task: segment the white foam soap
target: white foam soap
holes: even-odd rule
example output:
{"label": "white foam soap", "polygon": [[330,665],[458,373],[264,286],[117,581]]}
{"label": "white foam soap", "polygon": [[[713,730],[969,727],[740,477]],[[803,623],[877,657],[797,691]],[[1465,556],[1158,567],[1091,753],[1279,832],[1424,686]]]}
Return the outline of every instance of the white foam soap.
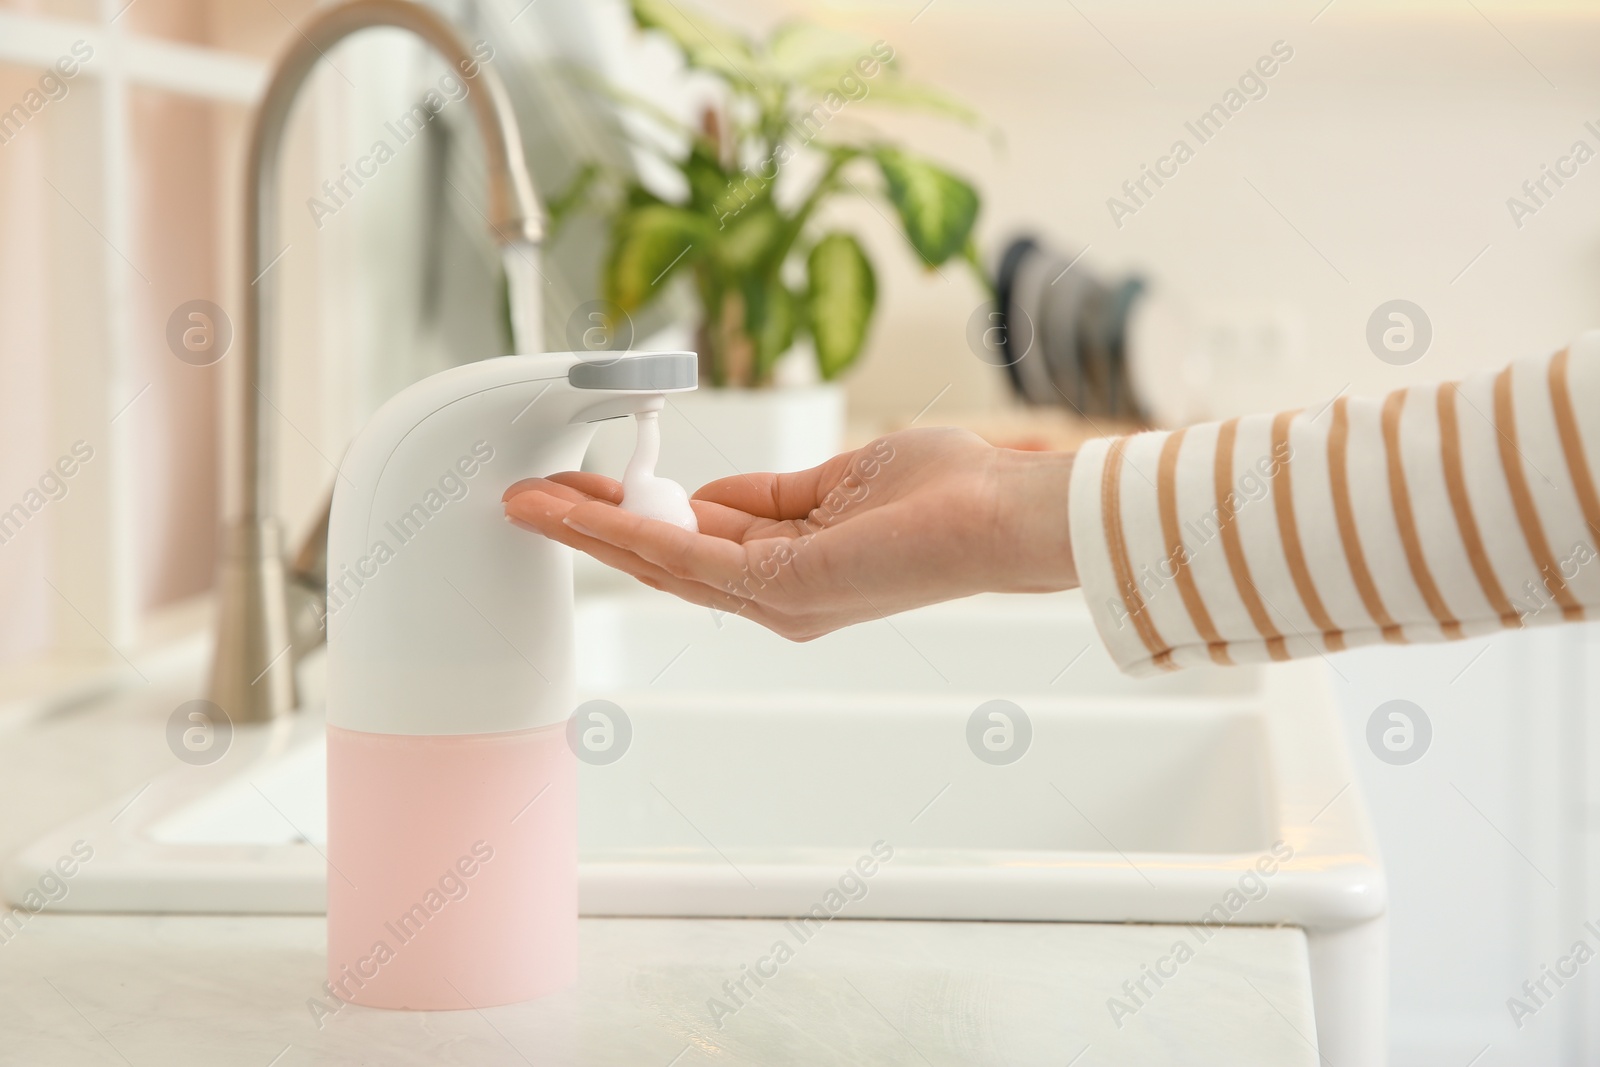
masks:
{"label": "white foam soap", "polygon": [[627,466],[622,480],[624,495],[621,508],[635,514],[669,523],[692,532],[698,532],[698,524],[686,491],[674,481],[656,476],[655,471],[660,451],[659,411],[636,413],[637,440],[635,450]]}

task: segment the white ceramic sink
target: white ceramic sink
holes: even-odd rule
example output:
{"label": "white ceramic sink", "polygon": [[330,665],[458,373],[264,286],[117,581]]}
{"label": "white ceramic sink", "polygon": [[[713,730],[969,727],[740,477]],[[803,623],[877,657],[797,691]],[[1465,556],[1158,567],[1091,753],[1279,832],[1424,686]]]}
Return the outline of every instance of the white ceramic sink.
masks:
{"label": "white ceramic sink", "polygon": [[[874,840],[893,845],[897,859],[855,913],[901,917],[1173,920],[1198,916],[1260,854],[1282,839],[1296,853],[1266,899],[1252,906],[1254,921],[1346,922],[1382,912],[1381,869],[1348,770],[1319,665],[1188,671],[1142,682],[1122,677],[1104,654],[1077,596],[978,597],[852,628],[799,646],[747,622],[643,591],[586,598],[578,610],[580,696],[614,701],[631,720],[632,743],[615,763],[579,766],[582,906],[590,914],[792,914]],[[211,767],[181,766],[142,795],[61,907],[95,911],[317,912],[323,908],[325,805],[320,717],[320,662],[311,660],[303,677],[309,706],[291,725],[237,730],[229,754]],[[1015,702],[1031,721],[1032,738],[1021,758],[1006,766],[984,762],[969,745],[968,720],[979,705],[996,698]],[[13,861],[6,885],[34,883],[34,866],[59,856],[75,828],[66,826]],[[1313,888],[1297,880],[1314,869],[1325,915],[1290,901]],[[104,812],[83,820],[104,837]]]}
{"label": "white ceramic sink", "polygon": [[[1385,895],[1380,865],[1319,663],[1258,669],[1197,669],[1143,682],[1123,678],[1106,657],[1078,596],[982,596],[863,625],[798,646],[746,622],[643,591],[582,599],[578,616],[580,696],[614,701],[631,720],[632,742],[618,761],[580,767],[580,904],[589,915],[795,916],[809,911],[874,841],[892,846],[895,854],[845,912],[849,917],[1197,922],[1250,886],[1246,905],[1220,913],[1228,921],[1306,927],[1316,982],[1364,960],[1362,1012],[1381,1011]],[[97,857],[80,872],[62,909],[102,911],[318,912],[323,909],[325,817],[318,667],[307,663],[308,708],[289,726],[238,731],[228,755],[212,767],[181,766],[151,787],[107,833],[108,812],[97,812],[25,850],[4,871],[8,894],[31,885],[86,827],[94,827]],[[1023,757],[1005,766],[983,761],[968,744],[968,720],[981,703],[1008,699],[1026,711],[1034,733]],[[1293,855],[1264,878],[1248,874],[1274,846]]]}
{"label": "white ceramic sink", "polygon": [[[1109,841],[1124,852],[1243,853],[1270,847],[1276,822],[1264,723],[1244,701],[1258,680],[1240,672],[1196,674],[1188,681],[1219,696],[1180,703],[1157,694],[1175,688],[1170,678],[1129,708],[1126,683],[1103,658],[1061,638],[1089,638],[1064,622],[1061,602],[986,600],[920,613],[797,647],[747,623],[653,598],[612,597],[588,602],[580,615],[580,675],[586,696],[604,696],[628,713],[634,734],[625,756],[613,765],[580,767],[582,854],[591,863],[687,861],[728,866],[718,853],[762,854],[761,862],[834,852],[846,859],[877,838],[930,854],[970,853],[965,862],[991,862],[995,853],[1103,851]],[[289,845],[305,836],[319,847],[325,839],[323,746],[313,738],[149,825],[152,840],[175,845]],[[1028,712],[1034,732],[1027,753],[1013,766],[991,766],[974,757],[966,738],[967,720],[979,702],[1009,697]],[[975,648],[968,630],[982,631],[981,646]]]}

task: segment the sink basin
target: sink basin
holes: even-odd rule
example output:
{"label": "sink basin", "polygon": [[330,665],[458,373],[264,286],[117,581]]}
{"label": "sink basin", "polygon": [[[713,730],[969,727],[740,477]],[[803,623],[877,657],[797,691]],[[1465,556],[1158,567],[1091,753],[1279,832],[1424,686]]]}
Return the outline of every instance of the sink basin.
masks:
{"label": "sink basin", "polygon": [[[1320,662],[1188,672],[1135,681],[1115,671],[1078,595],[974,597],[855,627],[797,646],[747,622],[642,590],[581,598],[577,614],[580,698],[604,698],[624,710],[633,736],[621,759],[579,768],[580,907],[586,915],[787,917],[808,913],[876,841],[894,855],[840,914],[854,918],[1287,923],[1307,929],[1319,1012],[1383,1014],[1383,874]],[[307,708],[290,724],[237,730],[229,754],[211,767],[183,767],[157,782],[108,830],[107,819],[127,798],[55,832],[11,860],[0,884],[13,898],[91,827],[97,852],[58,909],[98,911],[320,912],[324,906],[325,814],[318,664],[306,663]],[[981,759],[968,724],[982,703],[1004,699],[1025,711],[1032,738],[1012,763]],[[1271,875],[1253,874],[1276,851]]]}
{"label": "sink basin", "polygon": [[[1275,841],[1276,823],[1264,721],[1248,704],[1255,680],[1243,672],[1195,673],[1206,698],[1175,701],[1171,678],[1130,702],[1127,684],[1103,656],[1084,652],[1090,634],[1058,604],[983,600],[862,627],[799,647],[747,622],[652,598],[611,597],[586,603],[579,615],[580,678],[585,697],[604,696],[628,714],[633,735],[623,760],[602,766],[580,765],[580,841],[586,862],[695,862],[726,867],[735,853],[758,865],[802,856],[842,864],[879,838],[926,861],[992,862],[996,854],[1100,851],[1221,854],[1263,851]],[[150,824],[150,840],[173,845],[282,845],[325,842],[324,751],[317,737]],[[1033,734],[1023,758],[1006,767],[985,764],[967,747],[967,720],[980,702],[1007,697],[1028,712]],[[983,648],[972,648],[971,630],[984,632]]]}
{"label": "sink basin", "polygon": [[[1277,841],[1295,850],[1267,898],[1252,905],[1253,922],[1344,923],[1383,912],[1381,872],[1357,795],[1338,796],[1350,779],[1320,665],[1288,664],[1266,669],[1197,669],[1145,681],[1121,676],[1103,651],[1078,596],[981,596],[868,623],[797,646],[751,623],[643,590],[584,598],[577,614],[580,699],[604,698],[624,710],[633,735],[621,759],[579,768],[581,902],[588,915],[790,915],[811,907],[817,892],[874,841],[893,847],[896,858],[852,914],[902,918],[1107,919],[1169,921],[1193,919]],[[181,768],[151,785],[59,907],[90,911],[320,912],[324,905],[326,811],[318,660],[303,672],[308,707],[291,723],[236,729],[232,750],[213,766]],[[1008,700],[1025,712],[1032,734],[1016,761],[999,765],[980,759],[969,742],[969,718],[988,700]],[[29,885],[78,830],[69,825],[23,853],[7,867],[5,887]],[[106,812],[83,820],[105,836]]]}
{"label": "sink basin", "polygon": [[[1253,921],[1342,922],[1383,912],[1381,873],[1358,797],[1337,797],[1350,778],[1320,665],[1287,664],[1269,669],[1198,669],[1143,681],[1123,677],[1103,651],[1078,595],[973,598],[864,624],[797,646],[748,621],[644,591],[583,598],[578,611],[579,689],[621,707],[633,732],[623,756],[604,765],[579,765],[579,851],[582,909],[591,915],[793,915],[876,840],[894,848],[894,861],[852,913],[898,918],[1190,920],[1277,841],[1295,850]],[[185,766],[151,785],[59,907],[98,912],[321,912],[326,812],[318,661],[303,673],[308,706],[292,723],[236,730],[232,750],[214,766]],[[967,722],[986,701],[1010,701],[1026,714],[1032,736],[1012,763],[996,765],[973,754]],[[30,885],[76,831],[65,826],[11,863],[4,886]],[[84,819],[104,836],[105,812]]]}

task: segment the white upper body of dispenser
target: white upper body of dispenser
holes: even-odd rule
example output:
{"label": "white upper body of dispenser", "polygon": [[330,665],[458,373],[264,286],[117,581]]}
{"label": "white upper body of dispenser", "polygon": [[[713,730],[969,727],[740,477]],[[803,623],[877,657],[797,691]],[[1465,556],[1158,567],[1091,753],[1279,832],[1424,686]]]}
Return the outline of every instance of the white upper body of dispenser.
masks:
{"label": "white upper body of dispenser", "polygon": [[379,734],[440,735],[497,733],[546,726],[565,720],[575,708],[571,550],[506,522],[501,501],[505,488],[519,479],[579,468],[597,421],[661,409],[665,394],[696,388],[697,360],[692,352],[659,353],[558,353],[500,358],[452,368],[407,388],[379,409],[353,442],[339,470],[330,519],[328,565],[328,724]]}

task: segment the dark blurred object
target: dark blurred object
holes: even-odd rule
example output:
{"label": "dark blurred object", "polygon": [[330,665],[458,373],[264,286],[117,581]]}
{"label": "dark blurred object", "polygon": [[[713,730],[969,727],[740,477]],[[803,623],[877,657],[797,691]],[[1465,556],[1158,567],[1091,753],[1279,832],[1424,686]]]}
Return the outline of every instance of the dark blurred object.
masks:
{"label": "dark blurred object", "polygon": [[1146,286],[1138,276],[1109,281],[1094,276],[1080,260],[1049,251],[1029,236],[1013,240],[1001,258],[996,284],[999,325],[998,347],[1015,392],[1030,404],[1065,406],[1088,418],[1103,417],[1146,422],[1148,413],[1130,382],[1128,368],[1128,325],[1131,313]]}

